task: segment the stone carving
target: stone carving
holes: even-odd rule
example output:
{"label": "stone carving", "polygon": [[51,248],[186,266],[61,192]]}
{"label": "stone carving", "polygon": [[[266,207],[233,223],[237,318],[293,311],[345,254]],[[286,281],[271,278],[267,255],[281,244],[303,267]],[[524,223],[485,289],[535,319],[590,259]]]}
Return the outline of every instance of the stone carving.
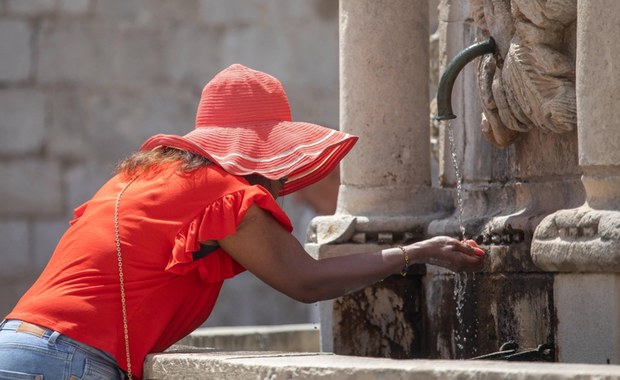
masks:
{"label": "stone carving", "polygon": [[473,21],[481,29],[481,37],[494,37],[499,51],[495,56],[485,55],[478,62],[478,81],[483,109],[482,130],[486,138],[494,144],[501,147],[510,145],[524,132],[536,127],[548,132],[562,133],[576,129],[576,109],[574,40],[576,20],[576,0],[471,0]]}
{"label": "stone carving", "polygon": [[617,212],[604,210],[594,210],[585,205],[580,208],[569,210],[561,210],[545,218],[536,229],[531,250],[533,262],[541,269],[552,272],[620,272],[620,255],[611,253],[620,252],[620,218]]}

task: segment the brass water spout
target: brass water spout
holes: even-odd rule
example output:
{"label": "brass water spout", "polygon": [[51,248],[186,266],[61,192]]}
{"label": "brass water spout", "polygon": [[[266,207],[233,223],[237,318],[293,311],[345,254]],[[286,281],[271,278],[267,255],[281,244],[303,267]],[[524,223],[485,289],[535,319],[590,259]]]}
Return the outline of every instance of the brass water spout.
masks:
{"label": "brass water spout", "polygon": [[446,120],[456,118],[452,111],[451,96],[454,83],[459,73],[467,63],[480,56],[491,53],[495,53],[496,49],[495,41],[490,36],[488,39],[470,46],[455,56],[446,67],[444,72],[441,77],[438,87],[437,94],[437,113],[436,120]]}

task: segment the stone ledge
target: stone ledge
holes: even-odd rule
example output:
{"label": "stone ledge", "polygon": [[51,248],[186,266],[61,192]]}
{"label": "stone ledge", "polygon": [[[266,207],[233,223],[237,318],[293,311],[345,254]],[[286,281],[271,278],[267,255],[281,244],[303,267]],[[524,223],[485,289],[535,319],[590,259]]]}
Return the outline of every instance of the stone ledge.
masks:
{"label": "stone ledge", "polygon": [[216,347],[221,350],[272,351],[301,352],[320,352],[320,331],[317,324],[295,324],[268,326],[215,327],[199,328],[176,344],[200,348]]}
{"label": "stone ledge", "polygon": [[533,239],[531,249],[532,258],[535,264],[544,271],[553,272],[596,273],[620,273],[620,212],[607,210],[595,210],[585,205],[576,209],[560,210],[544,218],[536,229]]}
{"label": "stone ledge", "polygon": [[386,380],[418,379],[423,380],[440,380],[453,378],[464,379],[504,379],[537,380],[543,378],[547,380],[580,379],[620,379],[620,366],[602,365],[485,361],[439,360],[399,360],[337,355],[321,353],[245,352],[228,352],[211,349],[187,349],[177,352],[171,352],[149,355],[145,361],[144,380],[189,379],[267,379],[271,380],[290,379],[363,379],[380,378]]}

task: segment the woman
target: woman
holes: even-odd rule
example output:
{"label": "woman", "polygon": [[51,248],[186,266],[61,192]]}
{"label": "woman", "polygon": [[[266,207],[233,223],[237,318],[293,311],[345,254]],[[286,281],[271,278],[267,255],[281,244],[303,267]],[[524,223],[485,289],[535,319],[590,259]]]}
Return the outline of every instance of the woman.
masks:
{"label": "woman", "polygon": [[232,65],[218,74],[204,87],[196,118],[196,128],[185,136],[157,135],[147,140],[138,152],[120,164],[117,174],[86,203],[75,210],[75,217],[40,277],[6,318],[0,333],[0,376],[43,375],[47,378],[64,379],[74,376],[85,378],[122,378],[142,375],[142,362],[148,353],[162,351],[202,324],[211,312],[223,281],[247,269],[276,289],[302,302],[312,302],[338,297],[371,284],[393,274],[405,274],[410,264],[431,262],[453,270],[480,271],[483,262],[481,249],[446,237],[440,237],[402,247],[390,248],[370,254],[360,254],[317,261],[310,257],[292,235],[290,221],[275,200],[278,195],[284,195],[305,187],[325,177],[351,149],[358,137],[312,124],[291,121],[288,101],[280,82],[267,74],[239,65]]}

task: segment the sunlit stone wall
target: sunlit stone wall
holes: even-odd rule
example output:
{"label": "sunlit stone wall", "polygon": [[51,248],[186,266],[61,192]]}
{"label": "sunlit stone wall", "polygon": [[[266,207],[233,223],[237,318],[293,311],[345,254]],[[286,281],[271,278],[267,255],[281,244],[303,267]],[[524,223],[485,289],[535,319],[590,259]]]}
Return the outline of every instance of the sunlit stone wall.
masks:
{"label": "sunlit stone wall", "polygon": [[[146,138],[157,133],[184,134],[193,128],[196,107],[202,87],[218,71],[236,62],[273,74],[282,81],[290,99],[294,118],[338,127],[338,50],[337,1],[327,0],[194,0],[172,1],[110,0],[1,0],[0,6],[0,187],[0,315],[7,313],[46,264],[75,207],[85,201],[110,175],[117,160],[137,149]],[[245,274],[226,285],[210,324],[262,324],[306,322],[312,318],[313,307],[291,301]],[[292,199],[284,198],[284,206],[299,220],[303,214]]]}

